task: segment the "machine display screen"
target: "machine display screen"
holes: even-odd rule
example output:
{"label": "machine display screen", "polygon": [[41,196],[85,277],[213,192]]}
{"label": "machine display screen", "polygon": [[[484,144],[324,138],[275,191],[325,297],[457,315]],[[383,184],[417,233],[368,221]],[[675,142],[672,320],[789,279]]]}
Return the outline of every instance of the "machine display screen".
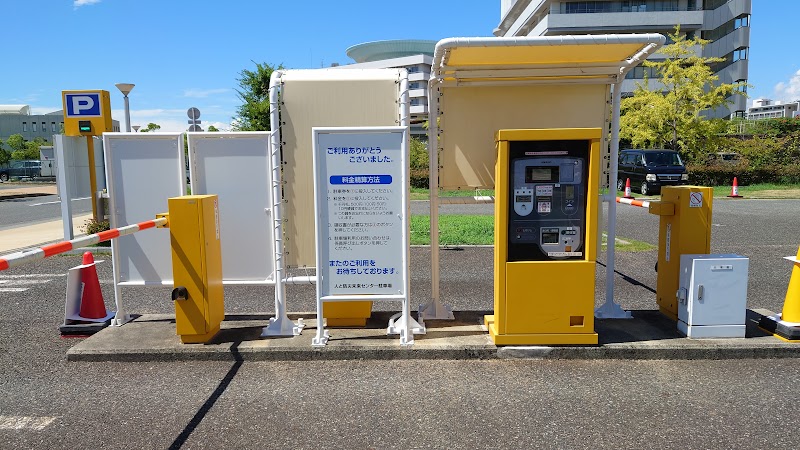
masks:
{"label": "machine display screen", "polygon": [[541,237],[541,243],[544,244],[558,244],[559,240],[559,233],[557,232],[542,232]]}
{"label": "machine display screen", "polygon": [[550,182],[557,183],[559,180],[559,166],[527,166],[525,169],[525,183],[533,183]]}
{"label": "machine display screen", "polygon": [[532,196],[530,195],[519,195],[517,196],[516,197],[516,202],[531,202],[532,200]]}

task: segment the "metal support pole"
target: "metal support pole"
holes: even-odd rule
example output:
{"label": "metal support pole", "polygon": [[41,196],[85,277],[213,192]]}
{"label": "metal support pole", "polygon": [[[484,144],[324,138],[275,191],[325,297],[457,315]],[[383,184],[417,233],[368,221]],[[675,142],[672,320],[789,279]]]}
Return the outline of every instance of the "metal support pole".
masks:
{"label": "metal support pole", "polygon": [[96,221],[103,220],[98,216],[97,199],[97,188],[94,146],[93,136],[86,136],[87,140],[88,161],[89,169],[92,211],[93,213],[93,219]]}
{"label": "metal support pole", "polygon": [[127,132],[131,132],[131,121],[130,116],[129,99],[127,94],[125,94],[124,97],[124,105],[126,124],[126,130]]}
{"label": "metal support pole", "polygon": [[450,307],[441,303],[440,298],[440,291],[439,224],[438,209],[439,205],[438,190],[439,183],[438,176],[438,152],[439,148],[438,115],[438,108],[439,92],[437,86],[438,80],[432,75],[429,85],[429,140],[428,144],[429,156],[429,181],[430,203],[430,240],[431,262],[431,274],[432,282],[431,301],[421,306],[419,310],[419,320],[453,320],[454,316]]}
{"label": "metal support pole", "polygon": [[287,317],[285,294],[285,271],[283,229],[282,165],[281,152],[281,127],[279,109],[280,77],[284,75],[282,71],[274,71],[271,77],[269,91],[270,119],[272,131],[270,142],[272,181],[271,191],[272,197],[273,238],[275,245],[275,316],[270,319],[270,324],[262,329],[261,337],[270,336],[293,336],[301,334],[305,324],[300,320],[295,324]]}
{"label": "metal support pole", "polygon": [[622,309],[620,305],[614,302],[615,249],[616,209],[616,182],[618,175],[619,136],[620,122],[621,81],[613,85],[612,116],[611,130],[610,157],[609,192],[604,199],[608,205],[606,280],[606,302],[601,306],[595,309],[595,317],[606,319],[627,319],[632,318],[631,313]]}

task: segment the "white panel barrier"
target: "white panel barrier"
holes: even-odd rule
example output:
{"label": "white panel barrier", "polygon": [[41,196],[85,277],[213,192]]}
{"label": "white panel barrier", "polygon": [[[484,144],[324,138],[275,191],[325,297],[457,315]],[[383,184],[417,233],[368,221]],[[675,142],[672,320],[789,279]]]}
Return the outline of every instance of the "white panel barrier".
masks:
{"label": "white panel barrier", "polygon": [[[73,228],[71,200],[91,198],[91,190],[88,151],[87,137],[78,136],[54,135],[54,150],[56,161],[56,170],[57,190],[61,203],[62,220],[65,240],[73,239]],[[94,140],[93,145],[96,165],[95,170],[98,190],[106,189],[106,183],[102,140],[98,137],[88,137]]]}
{"label": "white panel barrier", "polygon": [[274,248],[272,232],[272,217],[273,202],[271,196],[272,167],[269,151],[270,132],[247,132],[229,133],[189,132],[188,137],[191,193],[196,194],[217,194],[219,199],[223,270],[223,281],[225,285],[236,284],[253,285],[274,284]]}
{"label": "white panel barrier", "polygon": [[[106,173],[109,197],[110,227],[116,228],[155,218],[156,213],[168,212],[168,198],[182,196],[186,193],[183,139],[182,133],[104,133],[103,138],[105,151]],[[120,237],[112,241],[112,253],[117,311],[114,324],[120,325],[130,319],[122,303],[120,287],[135,285],[172,286],[171,254],[169,233],[156,231]]]}

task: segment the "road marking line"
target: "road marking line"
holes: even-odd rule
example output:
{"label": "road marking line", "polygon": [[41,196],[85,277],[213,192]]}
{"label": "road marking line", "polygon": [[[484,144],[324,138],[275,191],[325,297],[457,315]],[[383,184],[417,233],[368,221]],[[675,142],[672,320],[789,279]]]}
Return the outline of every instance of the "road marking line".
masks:
{"label": "road marking line", "polygon": [[24,292],[28,290],[28,288],[0,288],[0,292]]}
{"label": "road marking line", "polygon": [[16,275],[0,275],[0,279],[9,279],[30,278],[34,278],[57,277],[66,277],[67,274],[18,274]]}
{"label": "road marking line", "polygon": [[57,418],[53,417],[41,417],[19,416],[4,416],[0,415],[0,430],[21,430],[28,429],[38,431],[42,430],[53,422]]}
{"label": "road marking line", "polygon": [[0,284],[8,283],[12,283],[16,285],[29,285],[44,284],[53,281],[50,279],[18,279],[14,280],[0,280]]}
{"label": "road marking line", "polygon": [[[44,202],[27,205],[30,206],[38,206],[54,204],[60,204],[62,200],[56,200],[58,201]],[[89,199],[92,197],[82,197],[84,198],[79,198],[71,199],[71,201],[76,201]]]}

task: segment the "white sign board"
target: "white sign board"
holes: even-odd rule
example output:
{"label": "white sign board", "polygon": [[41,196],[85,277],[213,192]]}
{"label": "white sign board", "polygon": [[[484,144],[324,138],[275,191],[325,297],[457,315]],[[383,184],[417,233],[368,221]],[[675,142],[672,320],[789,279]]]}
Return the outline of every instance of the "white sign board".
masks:
{"label": "white sign board", "polygon": [[407,132],[405,127],[384,128],[314,128],[314,154],[318,289],[321,297],[345,296],[349,299],[359,295],[406,295],[408,237],[407,190]]}
{"label": "white sign board", "polygon": [[[110,226],[115,228],[155,219],[155,214],[168,212],[168,198],[186,195],[184,152],[182,133],[104,133],[103,138],[105,151],[106,171],[108,185]],[[121,285],[172,285],[171,249],[169,231],[164,229],[155,229],[120,237],[112,241],[112,258],[115,275],[115,282]]]}
{"label": "white sign board", "polygon": [[274,205],[271,194],[272,182],[272,171],[269,150],[270,132],[211,133],[207,132],[195,133],[189,132],[188,137],[191,193],[196,194],[218,194],[222,250],[223,282],[230,284],[266,284],[273,276],[274,269],[273,218],[272,213]]}
{"label": "white sign board", "polygon": [[702,192],[691,192],[690,195],[689,207],[692,208],[698,208],[702,207],[703,203],[703,196]]}
{"label": "white sign board", "polygon": [[[409,150],[408,127],[361,127],[357,128],[312,128],[317,279],[317,319],[321,324],[323,301],[378,300],[402,300],[399,328],[396,332],[390,320],[389,330],[401,334],[401,345],[413,344],[408,291],[409,285],[408,267],[409,259],[408,155]],[[328,333],[318,325],[316,337],[312,339],[312,346],[322,346],[327,343]]]}

